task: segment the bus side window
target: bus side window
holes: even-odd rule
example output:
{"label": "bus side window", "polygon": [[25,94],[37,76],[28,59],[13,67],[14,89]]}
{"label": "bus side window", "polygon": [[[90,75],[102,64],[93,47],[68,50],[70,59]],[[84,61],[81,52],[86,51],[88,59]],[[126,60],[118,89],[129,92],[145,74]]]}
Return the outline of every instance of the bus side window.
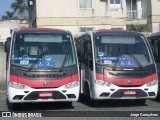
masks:
{"label": "bus side window", "polygon": [[156,60],[155,53],[154,41],[153,41],[150,39],[148,39],[149,43],[150,46],[153,54],[154,59]]}
{"label": "bus side window", "polygon": [[76,42],[75,42],[77,53],[79,63],[81,60],[81,40],[80,39],[76,39]]}
{"label": "bus side window", "polygon": [[158,42],[157,47],[158,51],[157,54],[158,60],[156,61],[160,62],[160,41],[158,40],[157,39]]}
{"label": "bus side window", "polygon": [[149,38],[148,40],[149,44],[153,53],[154,53],[154,50],[153,43]]}
{"label": "bus side window", "polygon": [[159,52],[158,44],[159,44],[157,40],[155,40],[154,43],[154,57],[156,62],[159,61],[159,57],[158,59],[159,55],[158,56]]}
{"label": "bus side window", "polygon": [[87,47],[86,42],[84,38],[80,38],[81,40],[81,61],[84,65],[86,61]]}
{"label": "bus side window", "polygon": [[84,62],[87,66],[88,60],[88,44],[86,40],[84,43]]}
{"label": "bus side window", "polygon": [[88,57],[89,67],[92,71],[93,69],[93,59],[92,50],[93,52],[92,48],[91,39],[89,35],[88,40]]}

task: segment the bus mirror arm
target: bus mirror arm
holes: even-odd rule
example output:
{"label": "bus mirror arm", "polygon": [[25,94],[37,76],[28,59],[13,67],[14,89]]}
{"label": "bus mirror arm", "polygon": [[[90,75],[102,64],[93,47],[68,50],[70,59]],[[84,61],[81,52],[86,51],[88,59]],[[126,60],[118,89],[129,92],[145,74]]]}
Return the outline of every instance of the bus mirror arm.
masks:
{"label": "bus mirror arm", "polygon": [[89,67],[93,72],[93,61],[90,57],[89,62]]}
{"label": "bus mirror arm", "polygon": [[7,53],[9,53],[10,49],[11,39],[11,37],[8,37],[4,45],[4,51]]}
{"label": "bus mirror arm", "polygon": [[89,61],[92,61],[94,59],[90,58],[89,57]]}

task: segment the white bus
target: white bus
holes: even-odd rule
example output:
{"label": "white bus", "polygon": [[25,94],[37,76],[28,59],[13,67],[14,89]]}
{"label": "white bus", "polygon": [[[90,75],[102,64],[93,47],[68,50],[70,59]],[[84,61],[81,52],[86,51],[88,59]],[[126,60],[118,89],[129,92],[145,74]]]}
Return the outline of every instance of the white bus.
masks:
{"label": "white bus", "polygon": [[51,102],[57,102],[55,101],[65,102],[71,105],[72,101],[77,101],[79,97],[80,83],[77,58],[75,46],[71,33],[68,31],[56,29],[44,28],[28,28],[17,31],[14,31],[11,38],[6,41],[5,46],[5,50],[8,56],[7,63],[7,93],[8,105],[12,106],[12,109],[16,108],[17,103]]}
{"label": "white bus", "polygon": [[[157,67],[158,74],[158,78],[160,78],[160,32],[156,32],[158,33],[154,33],[150,35],[152,36],[148,37],[148,40],[151,46],[153,54]],[[158,90],[159,96],[157,97],[160,97],[160,84],[159,82]]]}
{"label": "white bus", "polygon": [[79,63],[80,70],[81,86],[81,92],[88,97],[93,100],[108,99],[133,99],[138,104],[145,104],[146,98],[154,98],[157,96],[158,84],[158,78],[155,64],[151,50],[148,43],[143,35],[139,33],[128,31],[123,31],[101,30],[96,30],[98,31],[87,32],[80,34],[76,35],[75,38]]}

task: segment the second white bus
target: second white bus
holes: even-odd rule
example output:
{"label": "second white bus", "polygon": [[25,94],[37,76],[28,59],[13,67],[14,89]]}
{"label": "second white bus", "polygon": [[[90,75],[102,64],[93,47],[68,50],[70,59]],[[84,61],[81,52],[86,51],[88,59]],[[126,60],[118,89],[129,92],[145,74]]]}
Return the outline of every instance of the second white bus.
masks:
{"label": "second white bus", "polygon": [[80,65],[81,87],[81,93],[83,93],[90,98],[94,100],[107,99],[133,99],[136,103],[141,104],[145,104],[147,98],[151,98],[153,99],[157,96],[158,84],[158,79],[155,62],[150,48],[148,43],[143,35],[139,33],[128,31],[121,31],[101,30],[96,31],[87,32],[77,35],[75,38],[78,53],[79,67]]}

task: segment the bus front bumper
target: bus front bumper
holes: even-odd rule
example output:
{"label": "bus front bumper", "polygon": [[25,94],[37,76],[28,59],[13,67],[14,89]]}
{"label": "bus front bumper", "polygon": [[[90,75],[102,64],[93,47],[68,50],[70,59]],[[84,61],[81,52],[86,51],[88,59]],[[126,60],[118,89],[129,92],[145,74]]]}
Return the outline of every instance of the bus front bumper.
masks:
{"label": "bus front bumper", "polygon": [[18,89],[8,86],[8,90],[7,95],[9,103],[28,103],[45,102],[67,102],[78,101],[79,95],[79,91],[80,87],[78,86],[68,89],[65,89],[63,86],[58,88],[40,89],[35,89],[28,87],[26,88],[28,89]]}
{"label": "bus front bumper", "polygon": [[152,86],[147,86],[147,84],[141,85],[143,86],[135,87],[120,87],[113,84],[112,84],[109,86],[108,87],[99,85],[97,84],[94,85],[92,89],[93,90],[92,95],[91,95],[93,99],[98,99],[96,100],[101,99],[144,99],[149,98],[153,99],[156,98],[158,89],[158,82],[156,85]]}

